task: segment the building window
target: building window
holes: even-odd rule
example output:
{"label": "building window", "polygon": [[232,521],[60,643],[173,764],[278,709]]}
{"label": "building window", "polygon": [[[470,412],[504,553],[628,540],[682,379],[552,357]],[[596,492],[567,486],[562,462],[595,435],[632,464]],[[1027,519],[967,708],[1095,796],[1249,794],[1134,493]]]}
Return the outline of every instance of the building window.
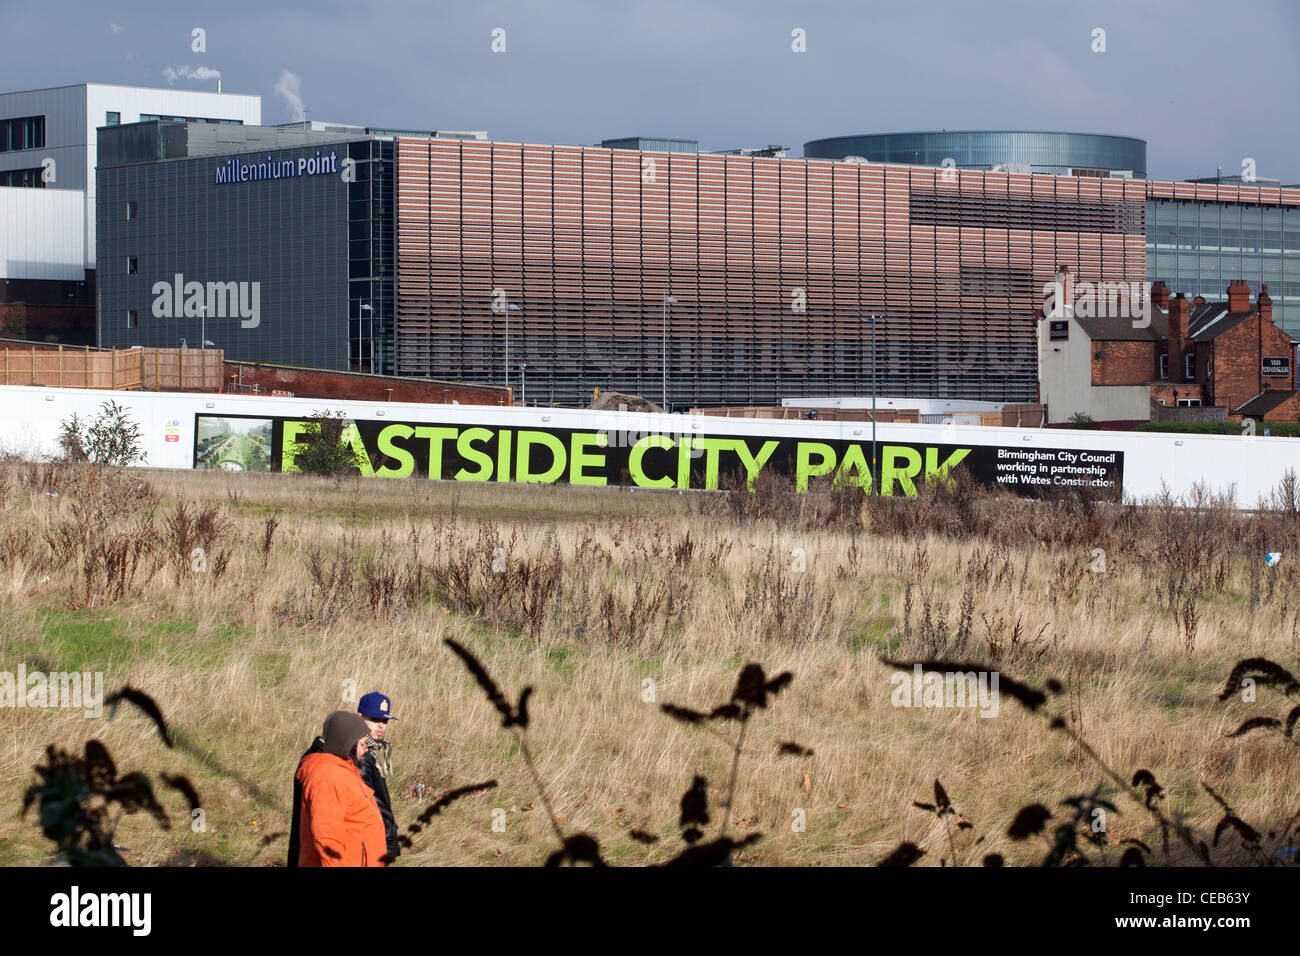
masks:
{"label": "building window", "polygon": [[106,113],[106,126],[115,126],[120,124],[120,112],[110,111]]}
{"label": "building window", "polygon": [[1201,399],[1178,399],[1178,407],[1201,407]]}
{"label": "building window", "polygon": [[0,186],[43,188],[45,184],[42,168],[34,168],[4,171],[0,171]]}
{"label": "building window", "polygon": [[127,257],[127,275],[133,275],[138,274],[138,257]]}
{"label": "building window", "polygon": [[1168,380],[1168,364],[1169,358],[1167,354],[1161,354],[1159,357],[1159,371],[1158,378],[1161,380]]}
{"label": "building window", "polygon": [[1195,381],[1195,353],[1187,353],[1184,357],[1184,373],[1186,381]]}
{"label": "building window", "polygon": [[0,120],[0,152],[17,150],[43,148],[45,144],[45,116],[40,116]]}
{"label": "building window", "polygon": [[134,329],[138,328],[139,315],[138,310],[131,309],[126,311],[126,327],[129,329]]}
{"label": "building window", "polygon": [[137,218],[138,212],[138,201],[127,201],[125,204],[125,219],[129,221]]}

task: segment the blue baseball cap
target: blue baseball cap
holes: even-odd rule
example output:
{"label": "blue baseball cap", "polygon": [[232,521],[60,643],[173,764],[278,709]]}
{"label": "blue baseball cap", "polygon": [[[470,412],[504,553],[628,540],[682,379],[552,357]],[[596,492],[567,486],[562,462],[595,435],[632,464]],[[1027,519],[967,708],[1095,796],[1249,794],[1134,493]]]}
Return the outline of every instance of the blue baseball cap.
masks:
{"label": "blue baseball cap", "polygon": [[374,720],[391,720],[396,719],[391,712],[391,700],[386,696],[377,692],[371,692],[362,696],[358,704],[358,712],[364,717]]}

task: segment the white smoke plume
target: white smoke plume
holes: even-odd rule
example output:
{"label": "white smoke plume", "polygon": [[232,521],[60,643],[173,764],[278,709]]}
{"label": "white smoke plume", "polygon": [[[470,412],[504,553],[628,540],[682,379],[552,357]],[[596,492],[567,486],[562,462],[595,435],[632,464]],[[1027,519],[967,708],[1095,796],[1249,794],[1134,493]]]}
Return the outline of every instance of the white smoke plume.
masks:
{"label": "white smoke plume", "polygon": [[203,66],[192,69],[187,65],[174,68],[169,66],[163,69],[162,74],[169,84],[173,86],[177,79],[188,79],[203,81],[221,78],[222,73],[218,70]]}
{"label": "white smoke plume", "polygon": [[306,113],[300,93],[301,89],[301,78],[283,67],[274,88],[274,92],[283,99],[290,113],[290,122],[300,122],[306,119]]}

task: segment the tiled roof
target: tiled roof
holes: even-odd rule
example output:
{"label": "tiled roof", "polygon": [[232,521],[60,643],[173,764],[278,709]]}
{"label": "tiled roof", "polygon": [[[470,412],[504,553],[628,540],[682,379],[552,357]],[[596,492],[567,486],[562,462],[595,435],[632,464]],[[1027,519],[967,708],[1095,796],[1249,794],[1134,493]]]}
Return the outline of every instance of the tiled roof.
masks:
{"label": "tiled roof", "polygon": [[1294,390],[1267,390],[1260,393],[1233,411],[1234,414],[1240,414],[1248,417],[1263,418],[1298,393]]}

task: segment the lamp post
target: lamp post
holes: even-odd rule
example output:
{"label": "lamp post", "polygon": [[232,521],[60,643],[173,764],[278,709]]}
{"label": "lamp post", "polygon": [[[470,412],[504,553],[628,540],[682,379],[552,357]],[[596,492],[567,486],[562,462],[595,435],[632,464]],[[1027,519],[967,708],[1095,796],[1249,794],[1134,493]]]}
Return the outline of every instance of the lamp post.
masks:
{"label": "lamp post", "polygon": [[520,385],[521,405],[526,406],[525,372],[526,367],[526,363],[522,362],[519,364],[520,376]]}
{"label": "lamp post", "polygon": [[663,296],[662,329],[662,409],[667,412],[667,316],[669,304],[675,304],[679,301],[666,292]]}
{"label": "lamp post", "polygon": [[[374,361],[373,308],[371,304],[367,303],[359,303],[358,317],[360,325],[362,311],[371,312],[369,323],[369,333],[368,337],[370,346],[369,350],[370,370],[371,374],[375,372]],[[360,336],[360,326],[358,331]]]}
{"label": "lamp post", "polygon": [[877,371],[876,348],[876,325],[882,316],[872,314],[862,318],[869,321],[871,327],[872,377],[872,453],[870,470],[872,487],[872,494],[879,494],[879,473],[877,463]]}
{"label": "lamp post", "polygon": [[504,358],[503,369],[504,373],[503,384],[509,386],[509,325],[508,327],[509,313],[512,311],[522,311],[518,305],[507,303],[504,310],[505,319],[504,330]]}

